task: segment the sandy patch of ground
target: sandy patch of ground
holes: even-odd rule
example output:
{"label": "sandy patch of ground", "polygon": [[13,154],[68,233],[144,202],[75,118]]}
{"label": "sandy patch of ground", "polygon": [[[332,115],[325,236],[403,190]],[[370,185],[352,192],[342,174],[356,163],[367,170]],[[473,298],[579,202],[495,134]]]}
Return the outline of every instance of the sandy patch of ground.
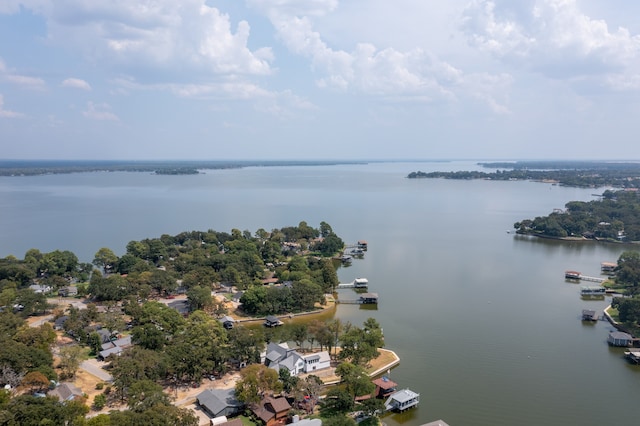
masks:
{"label": "sandy patch of ground", "polygon": [[234,388],[237,382],[240,378],[240,374],[237,372],[233,372],[227,374],[221,378],[214,380],[204,379],[198,388],[189,387],[182,387],[178,388],[177,393],[174,388],[166,389],[167,392],[171,391],[171,396],[175,398],[174,406],[175,405],[182,407],[195,403],[197,395],[207,389],[225,389]]}

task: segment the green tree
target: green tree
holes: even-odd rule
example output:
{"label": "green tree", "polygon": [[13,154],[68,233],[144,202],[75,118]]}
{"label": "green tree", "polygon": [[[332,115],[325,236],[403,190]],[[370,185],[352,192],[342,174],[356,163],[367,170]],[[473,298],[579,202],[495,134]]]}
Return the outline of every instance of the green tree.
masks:
{"label": "green tree", "polygon": [[366,372],[363,367],[347,362],[342,362],[336,369],[336,374],[341,377],[341,381],[344,385],[345,390],[354,398],[360,396],[368,395],[372,394],[375,389],[375,386]]}
{"label": "green tree", "polygon": [[167,342],[168,337],[165,332],[156,325],[152,323],[147,323],[142,325],[134,327],[132,330],[132,338],[133,342],[143,348],[156,351],[162,350]]}
{"label": "green tree", "polygon": [[102,410],[106,405],[107,401],[107,400],[106,396],[102,393],[95,395],[93,403],[93,408],[98,411]]}
{"label": "green tree", "polygon": [[378,353],[376,344],[378,340],[376,335],[372,339],[366,331],[357,327],[352,327],[350,330],[344,333],[341,338],[341,351],[338,357],[343,360],[348,360],[357,365],[365,364],[374,358],[378,356]]}
{"label": "green tree", "polygon": [[162,354],[141,347],[133,346],[120,354],[111,361],[111,373],[113,377],[113,383],[120,399],[124,400],[131,386],[138,381],[148,380],[153,381],[158,380],[166,376],[168,367]]}
{"label": "green tree", "polygon": [[246,327],[235,327],[228,332],[228,346],[227,351],[229,358],[237,360],[239,362],[243,362],[248,364],[252,363],[259,362],[260,358],[260,351],[264,349],[264,343],[261,329],[253,329]]}
{"label": "green tree", "polygon": [[282,384],[276,371],[261,364],[253,364],[240,371],[241,378],[237,382],[235,387],[237,399],[249,405],[258,403],[262,397],[268,394],[275,394],[282,391]]}
{"label": "green tree", "polygon": [[162,386],[150,380],[140,380],[131,385],[128,392],[128,405],[129,409],[138,412],[143,412],[157,405],[170,405],[170,398],[163,391]]}
{"label": "green tree", "polygon": [[289,331],[291,338],[297,345],[302,351],[303,348],[303,344],[307,337],[308,333],[308,328],[306,324],[302,323],[294,323],[289,327]]}
{"label": "green tree", "polygon": [[82,358],[82,347],[75,345],[71,345],[69,346],[65,346],[60,349],[59,354],[60,361],[59,366],[62,371],[63,375],[68,378],[72,378],[74,377],[81,362]]}
{"label": "green tree", "polygon": [[175,406],[158,404],[142,412],[128,410],[126,411],[113,411],[109,414],[110,420],[110,425],[125,426],[198,426],[198,420],[191,410],[179,408]]}
{"label": "green tree", "polygon": [[321,413],[323,417],[323,425],[325,424],[324,419],[327,418],[334,418],[334,416],[341,417],[345,417],[344,414],[353,410],[354,406],[354,400],[353,395],[343,388],[341,387],[334,387],[327,392],[326,398],[322,401],[321,408]]}
{"label": "green tree", "polygon": [[179,381],[190,381],[199,382],[205,374],[213,372],[225,359],[224,347],[226,346],[226,333],[219,321],[213,319],[200,310],[190,314],[187,325],[182,332],[174,336],[167,348],[166,352],[169,358],[169,364],[173,373]]}
{"label": "green tree", "polygon": [[278,373],[279,379],[282,383],[284,392],[290,393],[300,380],[297,376],[292,376],[287,368],[281,367]]}
{"label": "green tree", "polygon": [[623,285],[635,288],[640,284],[640,253],[636,251],[625,251],[619,257],[615,271],[616,277],[616,282]]}
{"label": "green tree", "polygon": [[101,268],[105,274],[115,271],[118,261],[118,257],[111,249],[103,247],[98,250],[95,255],[92,263],[96,266]]}
{"label": "green tree", "polygon": [[17,291],[16,297],[14,303],[23,307],[20,313],[23,316],[29,316],[37,314],[44,314],[50,307],[50,306],[45,295],[41,293],[36,293],[30,289],[26,288]]}
{"label": "green tree", "polygon": [[189,305],[192,310],[204,310],[212,307],[213,301],[210,287],[204,287],[197,286],[190,288],[187,292],[187,298]]}

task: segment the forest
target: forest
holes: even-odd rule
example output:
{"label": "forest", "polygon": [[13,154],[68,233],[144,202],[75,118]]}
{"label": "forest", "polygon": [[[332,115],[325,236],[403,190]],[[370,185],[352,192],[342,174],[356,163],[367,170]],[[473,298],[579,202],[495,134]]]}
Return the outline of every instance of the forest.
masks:
{"label": "forest", "polygon": [[640,184],[640,163],[621,162],[561,161],[524,161],[518,162],[478,163],[485,168],[499,169],[493,172],[471,171],[437,172],[412,172],[406,177],[410,179],[431,178],[438,178],[463,180],[478,179],[507,181],[516,180],[543,181],[565,186],[578,187],[593,187],[638,188]]}
{"label": "forest", "polygon": [[531,219],[526,219],[513,223],[517,233],[544,237],[559,238],[574,238],[613,242],[626,242],[630,243],[640,241],[640,199],[636,190],[606,190],[599,199],[586,202],[578,201],[572,201],[567,203],[564,210],[555,211],[546,216],[542,216]]}

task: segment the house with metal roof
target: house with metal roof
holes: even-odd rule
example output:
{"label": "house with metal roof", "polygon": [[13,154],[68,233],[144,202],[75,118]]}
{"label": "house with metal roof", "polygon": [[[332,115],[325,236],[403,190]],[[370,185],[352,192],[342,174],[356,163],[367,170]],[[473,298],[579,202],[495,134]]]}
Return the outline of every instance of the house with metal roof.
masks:
{"label": "house with metal roof", "polygon": [[52,390],[48,392],[48,395],[58,398],[62,402],[70,401],[74,400],[78,398],[82,398],[84,395],[81,389],[70,383],[63,383],[58,386]]}
{"label": "house with metal roof", "polygon": [[308,373],[324,369],[330,367],[330,354],[326,351],[313,353],[302,355],[295,350],[290,348],[286,342],[277,344],[272,342],[267,345],[267,349],[261,356],[262,361],[267,367],[278,371],[282,368],[286,368],[292,376],[296,376],[302,373]]}
{"label": "house with metal roof", "polygon": [[610,346],[624,347],[632,346],[631,345],[633,341],[633,337],[629,334],[624,332],[617,331],[610,332],[607,341]]}
{"label": "house with metal roof", "polygon": [[391,411],[403,411],[413,407],[417,406],[419,402],[419,394],[408,389],[404,389],[391,394],[385,403],[386,410]]}
{"label": "house with metal roof", "polygon": [[229,417],[238,414],[245,405],[237,399],[235,393],[235,389],[231,388],[232,389],[207,389],[196,396],[196,399],[199,406],[212,418],[223,416]]}

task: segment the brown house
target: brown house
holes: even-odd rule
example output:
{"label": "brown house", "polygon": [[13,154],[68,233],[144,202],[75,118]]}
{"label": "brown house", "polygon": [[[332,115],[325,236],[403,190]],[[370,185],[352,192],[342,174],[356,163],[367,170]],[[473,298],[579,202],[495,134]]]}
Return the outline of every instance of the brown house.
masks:
{"label": "brown house", "polygon": [[397,390],[397,383],[393,382],[388,377],[384,376],[383,377],[373,380],[373,382],[376,387],[373,395],[377,398],[385,399]]}
{"label": "brown house", "polygon": [[264,422],[267,426],[280,425],[284,425],[286,422],[288,414],[292,407],[284,397],[266,397],[253,409],[253,413]]}

